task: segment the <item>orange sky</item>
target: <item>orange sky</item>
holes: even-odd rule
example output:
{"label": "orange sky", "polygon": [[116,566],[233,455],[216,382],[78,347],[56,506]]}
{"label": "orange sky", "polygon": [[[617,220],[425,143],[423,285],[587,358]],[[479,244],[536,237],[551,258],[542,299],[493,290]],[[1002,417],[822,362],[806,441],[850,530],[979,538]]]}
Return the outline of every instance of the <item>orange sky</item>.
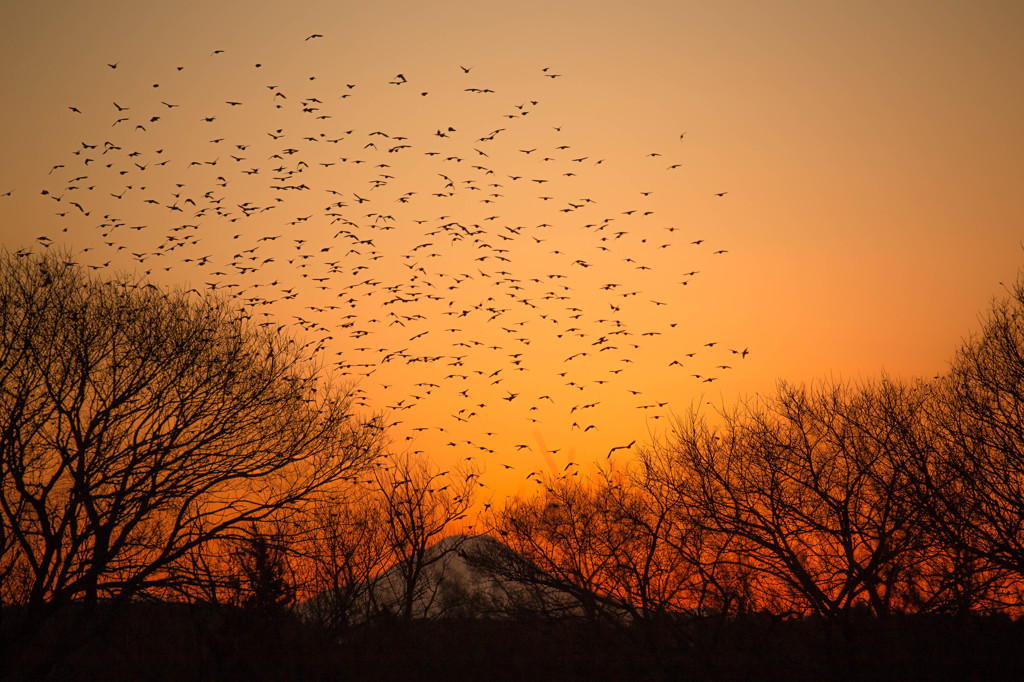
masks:
{"label": "orange sky", "polygon": [[679,2],[358,3],[181,2],[161,7],[105,1],[5,7],[0,25],[0,75],[5,88],[1,124],[0,228],[6,249],[37,245],[40,235],[85,252],[82,263],[146,271],[159,283],[235,291],[280,323],[307,323],[303,339],[324,342],[323,358],[358,380],[369,410],[391,409],[396,446],[425,450],[443,463],[477,456],[491,490],[515,491],[528,472],[602,459],[610,447],[645,440],[696,401],[731,402],[738,395],[770,391],[777,380],[936,374],[1022,260],[1024,12],[1016,2],[951,3]]}

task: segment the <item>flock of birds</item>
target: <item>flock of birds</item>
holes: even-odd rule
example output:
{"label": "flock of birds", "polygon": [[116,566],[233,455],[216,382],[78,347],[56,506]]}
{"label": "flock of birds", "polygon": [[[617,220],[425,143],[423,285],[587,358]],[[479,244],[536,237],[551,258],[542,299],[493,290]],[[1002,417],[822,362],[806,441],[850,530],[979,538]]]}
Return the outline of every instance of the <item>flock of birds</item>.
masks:
{"label": "flock of birds", "polygon": [[[685,134],[673,134],[665,150],[638,152],[617,175],[612,160],[579,147],[570,127],[550,119],[544,102],[566,78],[551,68],[539,68],[510,87],[490,82],[473,66],[454,65],[431,85],[408,70],[370,82],[348,82],[314,75],[269,78],[254,91],[250,83],[272,70],[262,63],[220,66],[226,51],[214,50],[196,77],[194,67],[170,67],[162,83],[116,95],[99,108],[69,103],[67,129],[83,137],[49,171],[42,195],[58,219],[36,240],[41,248],[67,241],[86,267],[136,269],[154,281],[221,293],[234,299],[257,324],[295,328],[307,351],[356,383],[360,406],[386,410],[388,426],[418,449],[450,448],[459,459],[481,458],[534,479],[539,456],[553,472],[572,475],[574,463],[561,464],[578,446],[608,458],[635,445],[602,440],[602,425],[635,414],[658,420],[667,410],[666,396],[653,397],[633,383],[639,376],[672,374],[679,380],[710,384],[749,355],[746,346],[700,337],[685,308],[687,288],[701,273],[729,251],[661,216],[654,190],[629,187],[653,174],[661,188],[684,166]],[[118,61],[101,67],[110,78],[126,70]],[[709,193],[708,202],[727,201],[725,191]],[[226,73],[213,89],[202,84]],[[326,41],[317,33],[304,41]],[[533,91],[515,98],[516,88]]]}

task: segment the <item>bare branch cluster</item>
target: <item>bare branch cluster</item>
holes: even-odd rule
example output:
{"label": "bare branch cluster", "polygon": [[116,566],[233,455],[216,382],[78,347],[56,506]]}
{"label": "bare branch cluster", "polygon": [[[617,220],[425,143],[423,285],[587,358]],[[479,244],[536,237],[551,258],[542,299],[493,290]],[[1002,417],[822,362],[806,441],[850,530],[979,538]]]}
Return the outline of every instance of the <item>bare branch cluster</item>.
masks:
{"label": "bare branch cluster", "polygon": [[536,588],[534,606],[611,620],[645,621],[666,614],[726,615],[759,612],[779,617],[812,615],[846,624],[856,614],[1017,612],[1024,592],[1024,282],[1020,280],[1007,299],[993,303],[979,335],[966,341],[946,374],[934,381],[823,382],[809,387],[781,383],[774,395],[745,400],[729,413],[692,412],[676,420],[672,433],[642,450],[639,461],[586,482],[550,476],[535,496],[512,500],[489,517],[489,531],[505,548],[485,551],[473,560],[511,581]]}
{"label": "bare branch cluster", "polygon": [[165,291],[127,276],[104,280],[91,278],[65,255],[0,257],[0,527],[0,600],[37,607],[101,598],[126,599],[186,590],[196,577],[189,557],[215,539],[230,536],[249,523],[282,516],[345,484],[382,451],[382,430],[357,418],[345,387],[333,383],[293,340],[270,327],[261,327],[220,298]]}

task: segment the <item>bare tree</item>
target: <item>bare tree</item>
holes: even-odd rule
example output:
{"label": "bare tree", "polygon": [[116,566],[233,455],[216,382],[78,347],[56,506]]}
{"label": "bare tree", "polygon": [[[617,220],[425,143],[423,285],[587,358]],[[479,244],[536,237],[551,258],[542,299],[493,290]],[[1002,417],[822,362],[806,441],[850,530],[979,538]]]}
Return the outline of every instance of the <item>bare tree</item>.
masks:
{"label": "bare tree", "polygon": [[609,531],[597,539],[602,551],[613,559],[606,572],[604,589],[617,598],[637,621],[663,621],[667,615],[691,608],[698,598],[702,583],[699,564],[699,528],[692,523],[674,490],[659,476],[651,461],[642,458],[639,462],[630,462],[621,473],[605,472],[596,482],[595,499],[600,513],[606,518],[605,526]]}
{"label": "bare tree", "polygon": [[[966,340],[952,361],[949,372],[934,383],[929,404],[930,425],[935,431],[936,449],[915,461],[914,489],[930,523],[950,549],[960,556],[958,570],[967,578],[961,585],[966,596],[993,583],[1002,584],[1000,590],[1019,603],[1021,583],[1024,579],[1024,395],[1024,278],[1018,278],[1008,297],[994,302],[982,321],[981,333]],[[997,576],[1007,571],[1012,575],[1011,586]]]}
{"label": "bare tree", "polygon": [[374,582],[370,597],[379,609],[393,612],[404,620],[429,614],[444,585],[448,557],[458,552],[465,537],[457,532],[457,523],[465,518],[474,501],[479,484],[477,471],[469,465],[443,472],[426,459],[406,453],[391,456],[374,468],[370,483],[372,490],[379,498],[384,515],[384,541],[390,551],[393,566]]}
{"label": "bare tree", "polygon": [[706,531],[718,536],[719,559],[734,562],[739,573],[754,579],[760,607],[776,612],[811,612],[832,618],[845,617],[854,606],[866,605],[878,614],[889,613],[894,598],[917,573],[915,566],[922,561],[922,538],[918,532],[919,510],[902,495],[908,481],[905,467],[907,447],[915,447],[911,426],[922,402],[915,389],[884,380],[877,385],[854,390],[839,384],[808,390],[781,384],[777,396],[760,404],[746,404],[714,426],[702,415],[693,414],[689,422],[679,421],[672,441],[670,457],[677,464],[678,493]]}
{"label": "bare tree", "polygon": [[671,549],[670,565],[674,566],[673,574],[681,576],[677,592],[671,601],[676,609],[684,609],[694,616],[724,618],[744,613],[757,602],[754,574],[747,559],[736,551],[737,547],[731,534],[713,530],[701,508],[692,505],[694,497],[690,488],[697,481],[690,470],[684,467],[680,455],[681,441],[655,441],[639,449],[640,477],[634,472],[633,477],[646,493],[654,498],[654,507],[668,529],[661,531],[663,545]]}
{"label": "bare tree", "polygon": [[387,539],[386,515],[380,497],[362,485],[334,499],[321,500],[305,514],[306,533],[297,547],[300,565],[305,569],[304,589],[308,597],[304,607],[308,616],[338,634],[369,618],[373,580],[388,568],[394,557]]}
{"label": "bare tree", "polygon": [[631,527],[610,515],[601,497],[610,491],[575,477],[549,476],[541,481],[543,489],[532,497],[510,499],[487,520],[488,532],[502,542],[473,557],[474,563],[498,576],[509,585],[508,600],[511,608],[536,611],[545,616],[580,615],[591,621],[618,619],[628,610],[621,597],[635,587],[626,575],[630,571],[615,564],[628,549]]}
{"label": "bare tree", "polygon": [[665,635],[682,614],[707,610],[715,567],[707,559],[711,550],[704,531],[694,520],[677,491],[678,477],[674,461],[662,457],[664,450],[649,448],[642,450],[640,459],[618,470],[599,471],[597,477],[582,481],[575,477],[555,476],[543,479],[542,488],[533,498],[510,500],[488,518],[489,532],[501,542],[475,553],[471,560],[505,580],[508,603],[512,609],[533,610],[548,616],[578,614],[599,623],[650,625]]}
{"label": "bare tree", "polygon": [[194,550],[248,524],[288,510],[338,487],[379,454],[382,430],[378,422],[364,423],[355,415],[346,388],[334,384],[296,342],[271,327],[258,326],[221,298],[166,291],[127,276],[106,280],[91,278],[65,255],[0,257],[0,487],[2,600],[41,610],[74,601],[132,597],[188,589],[196,565],[186,559]]}

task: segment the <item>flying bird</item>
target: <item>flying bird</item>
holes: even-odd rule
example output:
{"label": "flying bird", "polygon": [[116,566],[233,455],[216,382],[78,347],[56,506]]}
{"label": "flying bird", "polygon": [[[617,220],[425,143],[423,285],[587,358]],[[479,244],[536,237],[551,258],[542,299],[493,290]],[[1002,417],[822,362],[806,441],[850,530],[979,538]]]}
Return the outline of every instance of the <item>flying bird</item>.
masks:
{"label": "flying bird", "polygon": [[606,458],[610,458],[613,453],[618,450],[627,450],[632,448],[635,445],[636,441],[635,439],[626,445],[621,445],[612,447],[607,453]]}

